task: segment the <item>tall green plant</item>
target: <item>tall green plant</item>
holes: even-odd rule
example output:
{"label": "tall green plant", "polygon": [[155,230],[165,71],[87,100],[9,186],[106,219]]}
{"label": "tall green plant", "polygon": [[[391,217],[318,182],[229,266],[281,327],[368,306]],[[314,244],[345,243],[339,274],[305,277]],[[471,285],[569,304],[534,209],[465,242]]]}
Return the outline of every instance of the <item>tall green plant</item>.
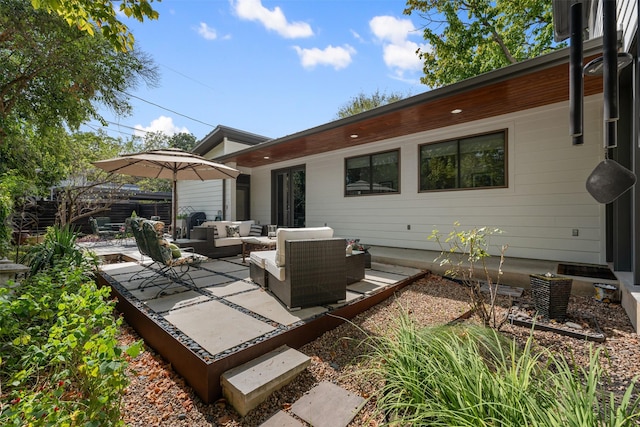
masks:
{"label": "tall green plant", "polygon": [[[441,266],[447,266],[446,275],[459,279],[466,285],[470,296],[472,308],[482,320],[485,326],[490,326],[498,329],[506,320],[506,316],[501,319],[497,319],[496,302],[501,277],[503,273],[502,268],[504,261],[504,255],[509,245],[500,246],[500,258],[496,280],[490,274],[486,261],[489,256],[490,240],[493,235],[504,233],[499,228],[475,227],[468,230],[459,230],[460,223],[455,221],[453,230],[444,238],[439,231],[434,229],[428,239],[435,240],[441,248],[441,252],[435,261],[439,261]],[[488,300],[481,287],[486,283],[488,292]]]}
{"label": "tall green plant", "polygon": [[494,329],[478,326],[461,325],[420,328],[404,314],[397,319],[394,333],[387,336],[368,337],[373,350],[368,356],[372,367],[367,374],[383,379],[385,384],[377,397],[378,409],[385,414],[389,425],[476,426],[491,426],[510,427],[533,426],[541,427],[580,426],[623,427],[635,425],[640,419],[635,382],[629,386],[623,398],[617,403],[612,393],[603,391],[603,372],[598,351],[593,352],[588,366],[576,369],[568,361],[545,350],[534,350],[531,336],[523,348]]}
{"label": "tall green plant", "polygon": [[87,266],[92,263],[95,265],[96,259],[82,250],[76,244],[77,235],[74,229],[69,224],[64,226],[53,226],[48,228],[42,243],[34,246],[27,252],[25,261],[30,268],[30,274],[34,274],[45,269],[50,268],[57,262],[64,259],[69,263],[77,267]]}

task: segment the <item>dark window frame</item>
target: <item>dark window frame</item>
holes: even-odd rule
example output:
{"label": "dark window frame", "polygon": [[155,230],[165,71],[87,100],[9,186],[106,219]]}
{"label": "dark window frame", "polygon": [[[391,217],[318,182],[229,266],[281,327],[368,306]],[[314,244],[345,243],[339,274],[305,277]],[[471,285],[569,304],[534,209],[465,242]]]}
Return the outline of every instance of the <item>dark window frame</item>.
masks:
{"label": "dark window frame", "polygon": [[[364,196],[395,195],[400,194],[401,190],[401,151],[399,147],[394,149],[386,150],[363,155],[353,156],[345,158],[344,163],[344,168],[343,191],[344,197],[360,197]],[[347,186],[348,164],[349,161],[354,159],[367,158],[369,159],[370,178],[374,175],[373,166],[373,158],[375,156],[388,153],[397,153],[397,190],[393,191],[385,191],[373,192],[373,180],[369,178],[369,192],[361,194],[348,194]]]}
{"label": "dark window frame", "polygon": [[[496,189],[509,188],[509,180],[508,139],[509,135],[507,127],[499,130],[491,131],[448,139],[421,144],[418,147],[418,193],[425,193],[457,191],[479,190]],[[504,138],[504,185],[469,187],[459,187],[460,183],[460,177],[462,174],[460,166],[460,142],[465,140],[490,135],[503,134]],[[430,189],[422,189],[422,168],[423,156],[422,151],[423,147],[441,144],[452,143],[456,143],[457,174],[458,178],[457,187],[450,188]]]}

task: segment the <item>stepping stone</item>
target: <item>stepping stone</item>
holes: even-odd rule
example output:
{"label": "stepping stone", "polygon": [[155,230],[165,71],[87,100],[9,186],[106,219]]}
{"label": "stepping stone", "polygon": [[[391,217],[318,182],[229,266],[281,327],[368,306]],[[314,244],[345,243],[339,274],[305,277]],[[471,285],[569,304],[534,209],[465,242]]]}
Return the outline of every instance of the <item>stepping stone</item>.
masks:
{"label": "stepping stone", "polygon": [[304,425],[299,421],[285,412],[283,411],[278,411],[273,415],[266,421],[259,426],[262,427],[304,427]]}
{"label": "stepping stone", "polygon": [[310,363],[309,357],[285,345],[258,358],[223,373],[220,380],[223,394],[241,416],[245,416],[248,412],[256,407],[265,400],[275,391],[287,384],[305,369]]}
{"label": "stepping stone", "polygon": [[315,427],[346,427],[361,408],[365,401],[365,399],[338,386],[332,383],[326,382],[320,383],[292,405],[291,412],[311,425]]}

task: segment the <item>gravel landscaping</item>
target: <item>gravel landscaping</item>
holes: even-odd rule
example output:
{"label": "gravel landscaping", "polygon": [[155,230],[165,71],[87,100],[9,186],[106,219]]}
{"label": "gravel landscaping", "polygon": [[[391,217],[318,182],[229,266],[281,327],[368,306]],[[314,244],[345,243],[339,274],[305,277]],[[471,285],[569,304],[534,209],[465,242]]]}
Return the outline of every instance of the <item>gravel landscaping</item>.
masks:
{"label": "gravel landscaping", "polygon": [[[375,393],[379,386],[376,380],[362,373],[366,363],[361,357],[369,352],[365,340],[367,336],[389,333],[400,312],[406,312],[419,324],[427,326],[449,323],[469,310],[468,297],[463,286],[434,275],[430,275],[404,288],[393,297],[357,316],[351,321],[323,335],[299,350],[312,358],[311,366],[291,383],[277,392],[245,417],[241,417],[222,399],[212,404],[204,404],[184,381],[172,370],[170,365],[150,348],[130,362],[128,374],[131,382],[124,398],[123,420],[130,426],[258,426],[279,410],[287,410],[295,401],[321,381],[330,381],[369,400],[349,426],[377,426],[384,420],[375,412]],[[623,392],[637,373],[640,356],[640,342],[620,304],[601,303],[590,297],[571,297],[568,309],[568,316],[575,319],[594,317],[607,340],[600,344],[569,337],[552,332],[534,331],[536,344],[567,355],[578,363],[588,362],[590,346],[601,347],[605,350],[609,377],[608,388],[616,392]],[[527,328],[505,324],[500,331],[524,343],[532,332]],[[125,343],[140,339],[132,328],[124,326],[120,340]],[[502,315],[510,304],[508,298],[502,298],[500,302]]]}

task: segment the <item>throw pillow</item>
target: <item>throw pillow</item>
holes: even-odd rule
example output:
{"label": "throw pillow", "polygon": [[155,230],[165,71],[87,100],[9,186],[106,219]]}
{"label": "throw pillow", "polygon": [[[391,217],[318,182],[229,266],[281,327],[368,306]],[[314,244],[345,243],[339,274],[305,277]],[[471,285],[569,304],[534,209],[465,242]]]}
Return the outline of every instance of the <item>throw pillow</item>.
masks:
{"label": "throw pillow", "polygon": [[181,257],[181,252],[178,246],[174,244],[169,244],[169,248],[171,249],[172,255],[173,258],[176,259]]}
{"label": "throw pillow", "polygon": [[153,227],[156,232],[156,234],[159,238],[163,237],[164,233],[164,222],[159,221],[155,221],[153,224]]}
{"label": "throw pillow", "polygon": [[251,227],[249,234],[249,236],[261,236],[262,234],[262,225],[258,224],[252,224]]}
{"label": "throw pillow", "polygon": [[239,226],[226,226],[227,237],[240,237],[240,235]]}

